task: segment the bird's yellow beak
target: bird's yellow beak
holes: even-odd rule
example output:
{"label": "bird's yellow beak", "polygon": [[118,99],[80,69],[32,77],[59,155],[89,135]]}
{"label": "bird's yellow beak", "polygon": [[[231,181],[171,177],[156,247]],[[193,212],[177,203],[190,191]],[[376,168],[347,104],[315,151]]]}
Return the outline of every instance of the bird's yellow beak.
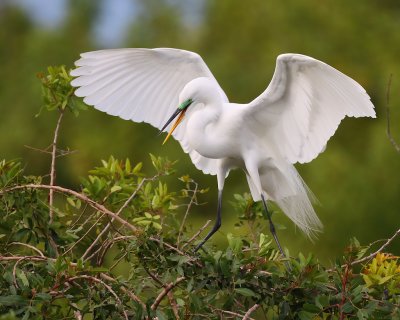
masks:
{"label": "bird's yellow beak", "polygon": [[179,116],[171,128],[167,136],[163,142],[162,145],[164,145],[170,137],[174,131],[183,119],[185,115],[186,111],[186,109],[184,109],[180,112]]}

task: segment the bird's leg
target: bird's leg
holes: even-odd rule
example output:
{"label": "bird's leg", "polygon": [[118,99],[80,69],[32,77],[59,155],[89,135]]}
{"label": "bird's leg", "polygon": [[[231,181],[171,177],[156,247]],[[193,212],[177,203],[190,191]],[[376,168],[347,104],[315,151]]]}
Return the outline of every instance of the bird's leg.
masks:
{"label": "bird's leg", "polygon": [[217,215],[215,223],[212,229],[202,241],[200,244],[198,244],[194,250],[194,252],[197,252],[212,235],[220,228],[221,224],[221,219],[222,199],[222,190],[218,190],[218,200]]}
{"label": "bird's leg", "polygon": [[277,236],[275,227],[272,221],[271,213],[269,211],[267,207],[266,201],[263,194],[261,194],[261,197],[265,211],[265,214],[269,222],[270,230],[271,233],[281,253],[284,258],[286,258],[286,256],[281,246]]}

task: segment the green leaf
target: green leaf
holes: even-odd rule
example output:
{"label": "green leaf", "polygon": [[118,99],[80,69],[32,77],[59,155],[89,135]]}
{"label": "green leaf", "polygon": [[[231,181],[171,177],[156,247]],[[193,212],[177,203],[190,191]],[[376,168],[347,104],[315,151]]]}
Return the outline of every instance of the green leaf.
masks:
{"label": "green leaf", "polygon": [[250,289],[246,288],[235,288],[234,290],[238,293],[244,296],[249,297],[253,297],[257,295]]}
{"label": "green leaf", "polygon": [[8,295],[4,296],[0,296],[0,305],[7,306],[12,306],[17,305],[19,306],[28,304],[28,301],[23,298],[22,296],[18,295]]}

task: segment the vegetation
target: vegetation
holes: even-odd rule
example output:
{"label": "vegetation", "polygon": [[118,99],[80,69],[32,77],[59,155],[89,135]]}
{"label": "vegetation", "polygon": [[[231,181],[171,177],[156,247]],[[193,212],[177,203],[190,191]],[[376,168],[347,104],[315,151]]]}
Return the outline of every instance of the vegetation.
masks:
{"label": "vegetation", "polygon": [[[235,196],[236,219],[247,232],[245,236],[226,235],[228,244],[223,250],[216,249],[210,240],[202,252],[194,254],[193,249],[210,221],[198,230],[191,227],[187,222],[193,208],[200,205],[205,192],[189,175],[176,178],[174,162],[150,154],[152,173],[145,171],[142,164],[110,157],[81,178],[79,190],[55,184],[57,158],[69,154],[70,150],[62,150],[57,147],[60,125],[64,112],[70,111],[77,116],[86,107],[73,94],[68,73],[64,67],[51,67],[46,74],[40,74],[44,99],[44,109],[58,112],[59,116],[51,146],[48,150],[41,150],[51,156],[50,176],[31,175],[18,160],[0,160],[0,263],[3,271],[0,280],[0,319],[291,319],[392,319],[400,317],[400,264],[398,257],[383,252],[399,233],[400,229],[389,239],[382,242],[378,250],[373,251],[374,244],[362,247],[356,239],[352,239],[341,257],[327,268],[312,255],[297,254],[284,261],[267,233],[260,205],[253,202],[248,194]],[[170,191],[166,182],[168,178],[180,181],[181,191]]]}

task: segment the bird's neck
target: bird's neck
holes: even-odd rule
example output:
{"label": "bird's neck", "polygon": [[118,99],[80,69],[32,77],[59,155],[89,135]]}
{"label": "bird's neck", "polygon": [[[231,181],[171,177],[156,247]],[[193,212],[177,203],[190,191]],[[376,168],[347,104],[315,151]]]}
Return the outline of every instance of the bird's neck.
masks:
{"label": "bird's neck", "polygon": [[222,105],[205,105],[195,110],[188,121],[186,133],[191,147],[204,156],[214,158],[214,155],[216,152],[213,147],[218,148],[216,144],[217,139],[216,138],[218,122],[219,122],[222,110]]}

